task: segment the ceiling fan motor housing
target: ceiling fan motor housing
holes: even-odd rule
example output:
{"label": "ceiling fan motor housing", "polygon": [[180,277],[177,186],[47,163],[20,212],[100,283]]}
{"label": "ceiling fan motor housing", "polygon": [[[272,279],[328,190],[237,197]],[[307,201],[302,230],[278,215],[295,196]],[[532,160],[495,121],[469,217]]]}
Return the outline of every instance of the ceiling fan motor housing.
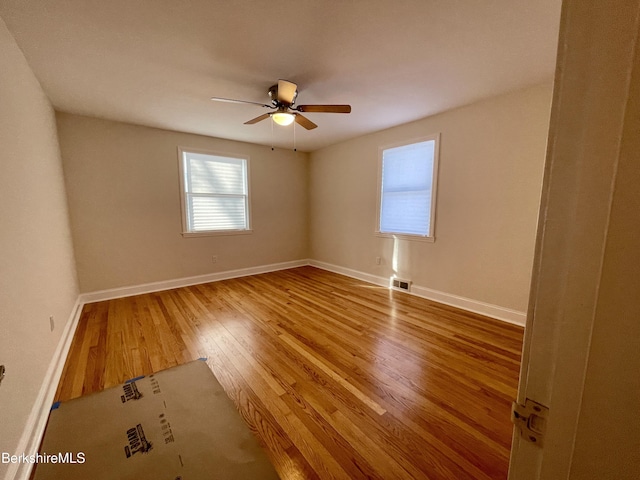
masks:
{"label": "ceiling fan motor housing", "polygon": [[278,85],[276,84],[272,86],[271,86],[268,91],[269,96],[273,105],[277,107],[280,107],[284,105],[288,106],[292,106],[295,102],[297,95],[297,89],[295,92],[293,96],[292,102],[290,104],[286,104],[282,102],[278,101]]}

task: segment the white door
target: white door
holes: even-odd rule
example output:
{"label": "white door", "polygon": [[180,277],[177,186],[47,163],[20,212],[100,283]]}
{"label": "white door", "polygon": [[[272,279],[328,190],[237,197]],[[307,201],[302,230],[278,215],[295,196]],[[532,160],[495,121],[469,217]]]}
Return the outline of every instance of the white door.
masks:
{"label": "white door", "polygon": [[509,480],[640,479],[640,47],[638,43],[640,0],[564,0],[562,11],[558,57],[535,259],[518,397],[522,405],[527,397],[550,408],[543,448],[526,441],[514,433]]}

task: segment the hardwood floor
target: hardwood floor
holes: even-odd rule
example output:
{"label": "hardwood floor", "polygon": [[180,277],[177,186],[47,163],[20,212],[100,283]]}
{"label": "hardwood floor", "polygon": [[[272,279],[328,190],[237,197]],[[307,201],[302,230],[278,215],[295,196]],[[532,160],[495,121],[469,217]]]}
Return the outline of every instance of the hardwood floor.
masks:
{"label": "hardwood floor", "polygon": [[210,367],[252,430],[264,444],[282,479],[490,479],[506,479],[511,438],[510,403],[515,398],[523,332],[522,328],[311,267],[299,268],[85,305],[56,396],[62,401],[107,388],[139,375],[144,375],[206,356]]}

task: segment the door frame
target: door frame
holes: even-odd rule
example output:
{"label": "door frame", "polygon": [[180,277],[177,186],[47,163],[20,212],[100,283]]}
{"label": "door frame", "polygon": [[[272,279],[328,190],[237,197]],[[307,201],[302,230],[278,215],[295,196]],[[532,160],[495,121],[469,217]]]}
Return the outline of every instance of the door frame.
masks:
{"label": "door frame", "polygon": [[535,255],[517,401],[521,404],[528,398],[549,407],[544,447],[524,441],[514,429],[509,480],[568,479],[570,475],[593,330],[596,314],[615,183],[638,36],[640,0],[565,0],[562,7],[558,53]]}

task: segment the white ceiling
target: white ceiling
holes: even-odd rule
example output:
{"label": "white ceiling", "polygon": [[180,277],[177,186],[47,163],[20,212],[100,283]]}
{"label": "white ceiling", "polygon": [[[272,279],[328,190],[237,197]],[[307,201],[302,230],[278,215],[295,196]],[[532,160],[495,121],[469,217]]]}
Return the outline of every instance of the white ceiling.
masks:
{"label": "white ceiling", "polygon": [[[267,89],[281,77],[299,84],[298,104],[351,103],[352,114],[305,114],[320,127],[310,132],[296,126],[297,149],[310,151],[353,137],[411,121],[504,92],[550,80],[554,71],[561,0],[94,0],[0,0],[0,13],[57,110],[150,126],[268,145],[272,142],[271,121],[245,126],[243,122],[266,112],[259,106],[210,102],[209,97],[214,96],[268,103]],[[292,127],[274,127],[274,145],[289,148],[293,144]]]}

